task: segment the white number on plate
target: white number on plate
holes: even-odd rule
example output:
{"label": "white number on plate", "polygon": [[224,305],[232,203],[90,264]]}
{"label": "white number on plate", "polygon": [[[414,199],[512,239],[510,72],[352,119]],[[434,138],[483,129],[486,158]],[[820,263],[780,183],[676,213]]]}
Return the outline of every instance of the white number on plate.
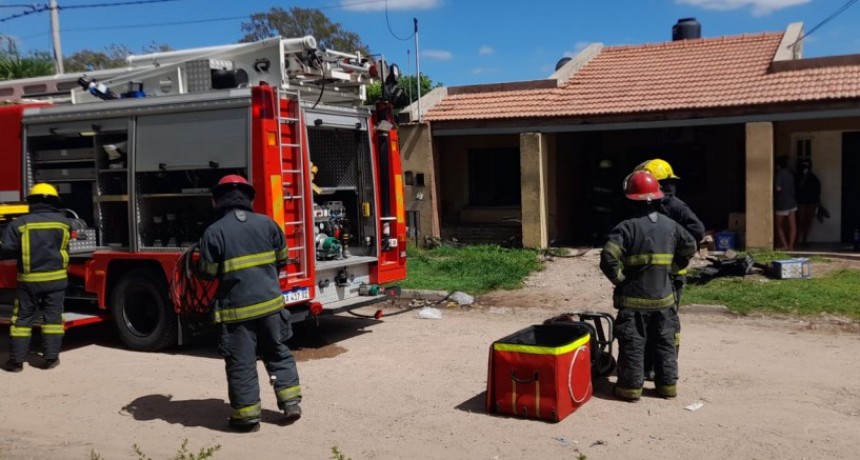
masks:
{"label": "white number on plate", "polygon": [[300,288],[283,294],[285,302],[287,303],[305,300],[308,300],[310,297],[308,288]]}

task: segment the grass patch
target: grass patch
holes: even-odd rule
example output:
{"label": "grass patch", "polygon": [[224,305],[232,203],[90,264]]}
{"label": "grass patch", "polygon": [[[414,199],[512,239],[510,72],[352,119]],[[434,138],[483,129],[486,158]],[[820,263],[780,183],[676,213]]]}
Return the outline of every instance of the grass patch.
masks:
{"label": "grass patch", "polygon": [[400,284],[402,288],[417,289],[455,291],[462,291],[472,295],[480,295],[496,289],[516,289],[521,287],[524,279],[532,272],[543,270],[543,265],[539,262],[537,251],[525,249],[507,249],[492,245],[477,245],[460,247],[442,246],[431,249],[425,249],[414,246],[407,247],[408,257],[407,262],[408,278]]}
{"label": "grass patch", "polygon": [[860,296],[857,288],[860,284],[860,270],[839,270],[817,278],[793,280],[773,280],[758,276],[717,278],[704,285],[690,285],[685,288],[683,298],[684,304],[723,304],[733,311],[741,313],[760,311],[804,315],[816,315],[824,313],[842,315],[860,319]]}
{"label": "grass patch", "polygon": [[[797,257],[783,252],[775,251],[751,251],[747,253],[758,263],[769,264],[777,260],[782,260],[791,259]],[[812,256],[806,257],[810,262],[819,263],[827,262],[829,260],[821,256],[814,255]]]}

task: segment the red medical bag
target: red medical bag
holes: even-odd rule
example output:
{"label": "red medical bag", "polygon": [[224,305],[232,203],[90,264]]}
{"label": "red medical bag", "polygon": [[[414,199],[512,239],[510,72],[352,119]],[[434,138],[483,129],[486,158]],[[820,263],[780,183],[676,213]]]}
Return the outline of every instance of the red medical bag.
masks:
{"label": "red medical bag", "polygon": [[531,326],[494,342],[490,348],[488,380],[486,407],[489,412],[527,418],[542,419],[558,422],[587,402],[593,396],[590,349],[590,329],[581,323],[554,323]]}

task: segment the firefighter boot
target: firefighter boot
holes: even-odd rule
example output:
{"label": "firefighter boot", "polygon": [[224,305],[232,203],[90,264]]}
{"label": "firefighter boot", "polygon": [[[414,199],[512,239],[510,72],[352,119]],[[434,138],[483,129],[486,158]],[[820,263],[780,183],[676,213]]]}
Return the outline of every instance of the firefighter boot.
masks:
{"label": "firefighter boot", "polygon": [[43,369],[47,370],[55,368],[59,366],[60,362],[59,358],[55,358],[53,359],[46,359],[43,365]]}
{"label": "firefighter boot", "polygon": [[301,407],[297,404],[288,404],[283,407],[283,411],[285,418],[285,422],[288,423],[294,422],[301,418],[302,412]]}
{"label": "firefighter boot", "polygon": [[23,363],[15,361],[16,360],[10,359],[9,359],[4,367],[4,370],[15,373],[22,372],[23,370]]}
{"label": "firefighter boot", "polygon": [[614,390],[614,396],[622,400],[630,402],[636,402],[640,400],[642,392],[642,388],[627,388],[615,385]]}
{"label": "firefighter boot", "polygon": [[664,398],[669,399],[677,397],[677,386],[674,384],[670,385],[656,385],[656,389],[659,395]]}
{"label": "firefighter boot", "polygon": [[260,418],[244,419],[238,419],[230,417],[229,420],[229,425],[231,429],[237,432],[247,433],[254,432],[258,431],[260,427]]}

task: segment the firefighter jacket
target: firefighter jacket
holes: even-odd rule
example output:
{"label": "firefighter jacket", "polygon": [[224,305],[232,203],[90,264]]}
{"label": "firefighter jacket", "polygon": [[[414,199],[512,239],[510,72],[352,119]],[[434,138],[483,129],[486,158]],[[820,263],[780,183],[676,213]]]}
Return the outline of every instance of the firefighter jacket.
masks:
{"label": "firefighter jacket", "polygon": [[16,258],[18,271],[17,280],[21,286],[36,285],[43,291],[62,290],[67,286],[67,270],[69,259],[68,248],[70,237],[70,221],[57,209],[45,203],[31,204],[29,213],[16,219],[7,226],[0,241],[0,246],[6,258]]}
{"label": "firefighter jacket", "polygon": [[284,234],[274,221],[263,215],[257,214],[243,206],[226,209],[220,218],[206,229],[200,244],[200,271],[206,277],[220,279],[219,292],[216,296],[215,321],[219,323],[237,322],[262,317],[280,310],[285,306],[279,282],[279,268],[285,264],[288,256]]}
{"label": "firefighter jacket", "polygon": [[687,204],[672,193],[666,193],[660,204],[660,212],[665,215],[674,220],[692,235],[696,242],[701,242],[705,235],[705,228],[702,222]]}
{"label": "firefighter jacket", "polygon": [[685,268],[696,250],[696,241],[682,226],[673,220],[656,212],[623,221],[610,232],[608,239],[601,253],[600,269],[615,286],[613,299],[615,308],[627,308],[639,310],[658,310],[675,305],[675,295],[673,285],[669,276],[671,271]]}

